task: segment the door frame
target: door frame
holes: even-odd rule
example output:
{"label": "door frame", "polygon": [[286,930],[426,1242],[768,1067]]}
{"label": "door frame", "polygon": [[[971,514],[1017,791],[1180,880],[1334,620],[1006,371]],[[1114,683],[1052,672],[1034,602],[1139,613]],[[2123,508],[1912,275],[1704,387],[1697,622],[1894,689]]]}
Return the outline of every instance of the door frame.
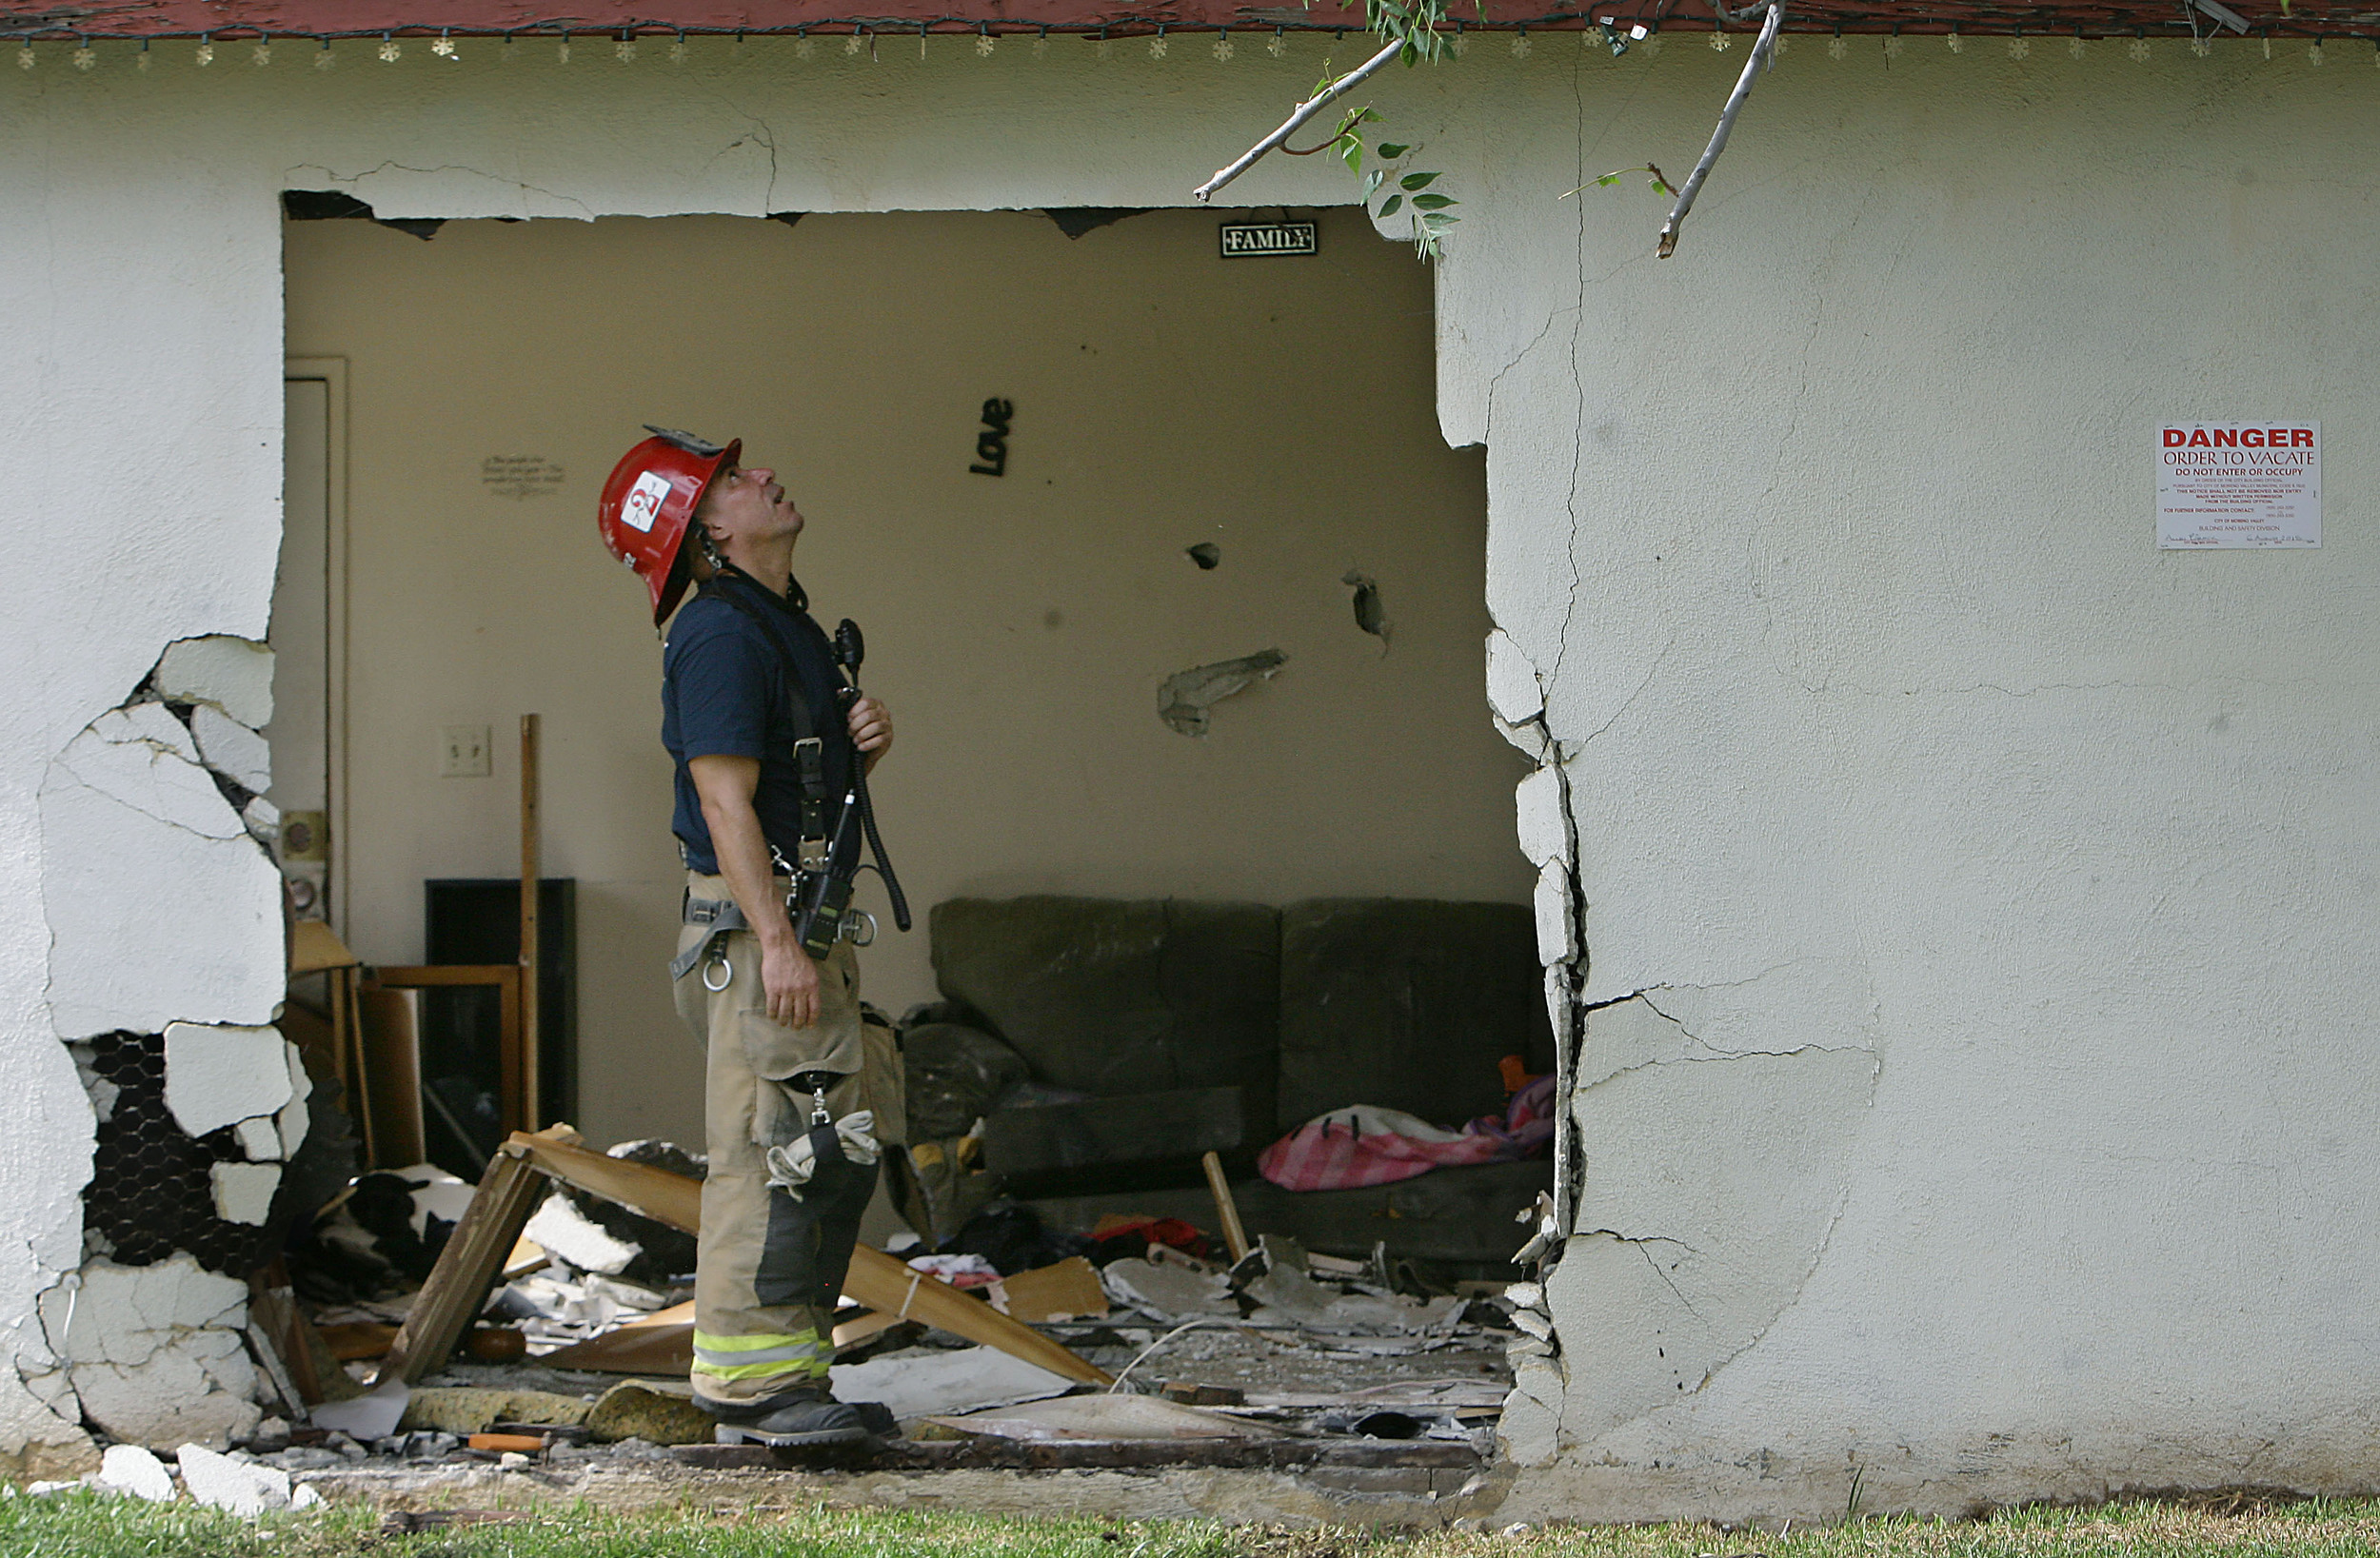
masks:
{"label": "door frame", "polygon": [[[344,840],[348,833],[347,735],[348,584],[347,360],[342,357],[289,357],[285,360],[285,381],[322,381],[327,389],[326,525],[327,571],[326,599],[327,702],[325,725],[326,801],[331,842],[331,891],[325,912],[334,930],[344,935],[348,919],[350,872],[346,868]],[[284,430],[283,462],[286,474],[288,444]]]}

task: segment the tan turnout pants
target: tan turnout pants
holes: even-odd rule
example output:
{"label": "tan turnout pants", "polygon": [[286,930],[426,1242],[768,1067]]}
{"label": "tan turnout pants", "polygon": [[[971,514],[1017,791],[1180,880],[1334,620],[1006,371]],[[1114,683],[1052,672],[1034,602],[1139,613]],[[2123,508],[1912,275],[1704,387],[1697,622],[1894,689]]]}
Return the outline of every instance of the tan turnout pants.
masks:
{"label": "tan turnout pants", "polygon": [[[838,1120],[861,1108],[874,1112],[876,1138],[889,1148],[904,1140],[902,1077],[891,1030],[861,1018],[857,961],[849,945],[839,944],[822,964],[818,1019],[809,1028],[789,1029],[767,1016],[757,937],[744,929],[726,934],[709,956],[674,982],[677,1011],[706,1051],[705,1104],[708,1171],[702,1196],[692,1382],[698,1402],[725,1416],[753,1416],[771,1410],[775,1398],[824,1385],[833,1351],[831,1307],[785,1300],[784,1272],[802,1231],[800,1207],[766,1180],[765,1153],[808,1132],[814,1099],[784,1081],[797,1073],[826,1070],[843,1077],[826,1095],[827,1106]],[[726,900],[732,896],[723,877],[689,873],[688,889],[697,899]],[[680,952],[712,936],[707,925],[685,925]]]}

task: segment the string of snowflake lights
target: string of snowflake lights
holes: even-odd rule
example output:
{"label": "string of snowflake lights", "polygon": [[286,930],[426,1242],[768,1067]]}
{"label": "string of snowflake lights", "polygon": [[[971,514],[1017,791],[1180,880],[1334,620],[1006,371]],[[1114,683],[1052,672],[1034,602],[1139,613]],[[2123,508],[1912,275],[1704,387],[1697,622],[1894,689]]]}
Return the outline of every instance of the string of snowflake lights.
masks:
{"label": "string of snowflake lights", "polygon": [[[52,25],[0,30],[0,49],[13,41],[17,66],[29,71],[56,55],[78,72],[98,69],[122,44],[137,70],[149,72],[158,44],[188,44],[192,66],[210,68],[223,49],[246,46],[252,68],[275,64],[275,43],[314,46],[302,51],[319,70],[339,64],[338,44],[361,42],[381,64],[400,65],[413,41],[426,39],[427,55],[443,63],[460,62],[473,38],[498,45],[491,58],[506,65],[521,57],[522,40],[550,40],[555,64],[571,64],[574,37],[606,39],[616,64],[634,65],[646,39],[670,65],[685,65],[697,41],[732,39],[740,58],[746,39],[782,39],[800,61],[816,57],[818,38],[842,37],[843,57],[881,58],[877,44],[885,32],[915,35],[922,58],[932,39],[966,40],[975,58],[992,58],[1004,39],[1026,39],[1031,57],[1043,58],[1058,40],[1085,41],[1102,60],[1117,42],[1143,39],[1150,61],[1169,61],[1171,33],[1205,33],[1213,41],[1203,52],[1220,65],[1243,53],[1231,26],[1129,18],[1101,23],[949,17],[895,23],[883,18],[846,16],[773,29],[731,29],[652,22],[518,27],[503,30],[426,26],[277,32],[232,24],[197,31],[84,31]],[[2380,45],[2380,10],[2302,5],[2244,18],[2227,9],[2102,0],[2074,5],[2021,6],[1992,0],[1948,0],[1904,9],[1841,0],[1804,0],[1778,42],[1796,34],[1821,37],[1830,59],[1847,58],[1850,34],[1880,35],[1885,56],[1897,59],[1909,35],[1938,34],[1954,55],[1977,37],[1999,37],[2012,60],[2029,60],[2033,38],[2062,34],[2072,58],[2082,59],[2091,42],[2119,42],[2134,62],[2152,59],[2158,40],[2185,45],[2193,58],[2213,58],[2217,42],[2253,42],[2271,61],[2275,39],[2301,42],[2308,66],[2322,67],[2330,46],[2356,40]],[[1674,0],[1633,0],[1624,7],[1451,23],[1443,57],[1467,58],[1473,32],[1506,32],[1512,57],[1525,61],[1533,54],[1533,33],[1576,30],[1582,48],[1656,54],[1665,33],[1702,31],[1714,50],[1726,53],[1735,42],[1722,9],[1696,15]],[[1267,19],[1262,55],[1285,60],[1292,35],[1344,37],[1348,27]]]}

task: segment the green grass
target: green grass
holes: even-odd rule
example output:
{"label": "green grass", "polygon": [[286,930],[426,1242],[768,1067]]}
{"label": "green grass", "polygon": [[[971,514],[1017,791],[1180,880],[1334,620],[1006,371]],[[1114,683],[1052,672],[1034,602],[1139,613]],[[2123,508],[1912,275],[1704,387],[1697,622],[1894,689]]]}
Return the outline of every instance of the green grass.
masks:
{"label": "green grass", "polygon": [[1690,1524],[1629,1528],[1558,1527],[1514,1536],[1437,1531],[1421,1534],[1227,1528],[1202,1523],[1032,1521],[944,1513],[891,1513],[765,1509],[730,1513],[690,1510],[610,1514],[585,1509],[542,1513],[534,1520],[383,1536],[376,1512],[351,1506],[248,1522],[187,1506],[150,1507],[81,1493],[0,1500],[0,1558],[2043,1558],[2103,1554],[2132,1558],[2254,1558],[2258,1555],[2371,1558],[2380,1542],[2380,1503],[2330,1501],[2268,1505],[2194,1501],[2129,1503],[2086,1509],[2022,1509],[1970,1523],[1878,1517],[1776,1536]]}

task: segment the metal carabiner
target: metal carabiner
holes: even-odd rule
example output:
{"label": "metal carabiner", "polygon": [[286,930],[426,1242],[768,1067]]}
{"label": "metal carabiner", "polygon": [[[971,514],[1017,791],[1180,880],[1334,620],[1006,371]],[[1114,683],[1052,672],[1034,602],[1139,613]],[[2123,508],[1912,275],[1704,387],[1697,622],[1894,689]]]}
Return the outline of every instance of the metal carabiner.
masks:
{"label": "metal carabiner", "polygon": [[[731,986],[733,976],[732,964],[723,953],[715,953],[704,965],[701,972],[701,981],[704,989],[713,993],[723,992]],[[712,982],[711,974],[714,967],[724,971],[724,976],[716,985]]]}

